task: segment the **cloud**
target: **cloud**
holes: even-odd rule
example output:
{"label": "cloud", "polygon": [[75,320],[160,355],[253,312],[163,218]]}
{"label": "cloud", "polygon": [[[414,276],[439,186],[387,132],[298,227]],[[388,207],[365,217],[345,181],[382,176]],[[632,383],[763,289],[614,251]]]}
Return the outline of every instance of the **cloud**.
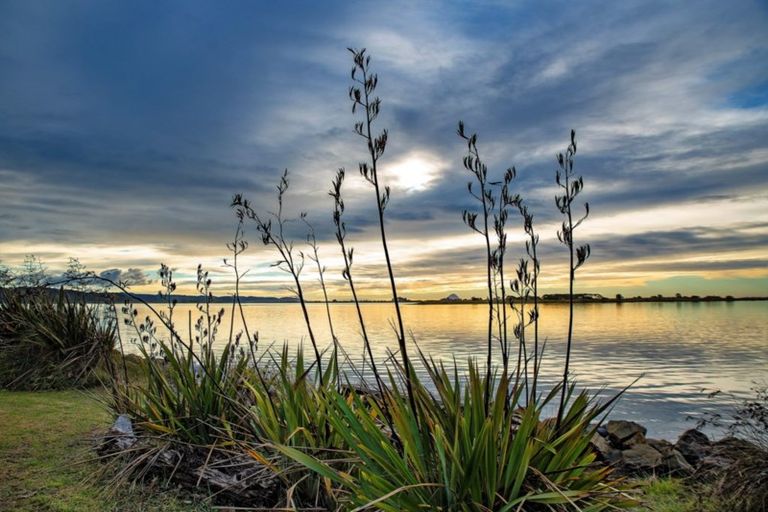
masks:
{"label": "cloud", "polygon": [[145,272],[143,270],[136,268],[129,268],[125,270],[115,268],[101,271],[98,275],[103,278],[108,279],[115,282],[124,283],[130,286],[143,286],[152,283]]}
{"label": "cloud", "polygon": [[[768,245],[766,231],[730,233],[726,225],[741,225],[758,214],[768,191],[768,106],[766,102],[768,71],[756,63],[768,61],[768,13],[763,5],[745,1],[727,4],[711,0],[695,7],[651,1],[605,7],[595,2],[565,3],[377,3],[308,2],[268,8],[239,2],[222,8],[195,1],[179,5],[140,1],[127,8],[119,3],[71,3],[66,9],[53,2],[11,2],[3,5],[0,92],[0,239],[8,262],[34,251],[56,264],[76,255],[91,266],[106,261],[121,268],[153,269],[162,261],[180,267],[219,262],[235,225],[228,204],[232,193],[243,192],[262,210],[275,208],[274,185],[282,168],[290,168],[292,182],[285,206],[290,216],[307,210],[322,242],[334,241],[326,192],[337,167],[347,167],[346,197],[348,230],[354,242],[375,245],[377,222],[371,189],[356,175],[357,163],[366,159],[366,144],[352,132],[353,119],[346,94],[351,64],[346,46],[367,47],[379,79],[382,113],[375,128],[389,128],[389,145],[381,163],[381,180],[393,188],[387,219],[393,245],[419,244],[426,254],[405,273],[417,284],[415,271],[428,271],[424,288],[437,285],[428,261],[441,259],[439,240],[466,235],[460,211],[478,208],[465,191],[470,176],[460,166],[465,147],[454,133],[459,118],[479,133],[481,153],[494,177],[513,164],[519,169],[515,186],[529,204],[544,234],[550,238],[559,219],[553,204],[554,154],[567,144],[569,130],[576,127],[579,144],[577,171],[583,174],[593,214],[582,235],[595,248],[595,272],[617,262],[680,256],[690,266],[691,254],[717,253],[724,263],[701,271],[726,272]],[[670,259],[669,272],[685,271]]]}

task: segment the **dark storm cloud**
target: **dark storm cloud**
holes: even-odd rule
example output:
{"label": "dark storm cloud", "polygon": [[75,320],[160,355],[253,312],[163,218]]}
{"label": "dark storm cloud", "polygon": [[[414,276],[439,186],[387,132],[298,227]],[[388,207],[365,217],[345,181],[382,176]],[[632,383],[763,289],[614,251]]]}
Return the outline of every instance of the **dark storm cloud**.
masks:
{"label": "dark storm cloud", "polygon": [[[525,2],[510,6],[489,2],[380,3],[302,2],[289,4],[181,2],[14,2],[4,2],[1,10],[0,81],[0,236],[4,241],[151,244],[194,255],[231,237],[233,217],[227,206],[233,192],[244,192],[260,210],[274,209],[274,186],[283,167],[291,169],[292,183],[286,206],[292,216],[307,210],[321,240],[333,240],[326,190],[337,167],[346,166],[349,181],[359,180],[356,164],[366,156],[364,144],[350,131],[354,121],[346,95],[350,64],[346,46],[368,46],[380,78],[379,93],[384,101],[379,127],[390,129],[390,143],[382,163],[395,162],[416,150],[439,161],[440,172],[425,190],[404,190],[393,176],[383,174],[394,190],[388,215],[399,236],[423,239],[465,233],[460,211],[478,208],[465,191],[469,175],[459,166],[466,147],[454,132],[459,118],[479,132],[482,155],[497,176],[512,164],[518,168],[517,190],[524,195],[541,224],[560,221],[553,205],[554,154],[567,144],[569,129],[576,128],[580,145],[577,161],[595,217],[668,205],[737,202],[768,192],[768,71],[757,63],[768,61],[768,11],[759,3],[704,2],[693,7],[651,1],[605,8],[596,3]],[[759,248],[766,245],[766,233],[704,232],[705,227],[680,226],[667,232],[606,233],[591,240],[605,262],[634,256]],[[374,235],[376,218],[369,188],[348,187],[347,231],[357,240]],[[468,263],[449,255],[435,255],[447,265]],[[413,263],[413,270],[424,271],[432,258]]]}

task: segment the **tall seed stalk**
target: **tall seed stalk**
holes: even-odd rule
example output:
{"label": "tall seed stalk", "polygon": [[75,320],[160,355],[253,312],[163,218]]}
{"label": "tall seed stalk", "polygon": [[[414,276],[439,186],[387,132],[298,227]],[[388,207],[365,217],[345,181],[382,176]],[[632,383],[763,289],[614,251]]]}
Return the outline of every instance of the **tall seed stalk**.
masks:
{"label": "tall seed stalk", "polygon": [[502,183],[498,211],[494,213],[494,228],[497,239],[497,246],[494,252],[494,264],[499,275],[500,294],[497,298],[499,321],[499,335],[502,355],[504,375],[508,375],[509,365],[509,349],[508,336],[507,293],[505,277],[505,259],[507,247],[507,239],[506,226],[510,207],[514,205],[519,196],[513,196],[510,192],[510,186],[516,175],[516,171],[514,167],[506,169]]}
{"label": "tall seed stalk", "polygon": [[240,287],[241,279],[247,274],[249,270],[239,272],[238,261],[238,257],[247,250],[249,245],[244,235],[244,226],[248,202],[241,198],[240,203],[245,203],[246,207],[236,205],[234,199],[231,205],[234,209],[238,221],[233,241],[226,244],[227,249],[232,253],[232,260],[224,259],[224,265],[232,269],[235,277],[235,289],[233,295],[233,299],[229,337],[229,342],[233,342],[233,332],[235,321],[235,311],[238,310],[246,337],[248,341],[250,355],[255,366],[256,360],[256,353],[258,341],[258,332],[251,338],[244,312],[240,294]]}
{"label": "tall seed stalk", "polygon": [[286,239],[285,226],[288,221],[283,214],[283,200],[289,186],[288,173],[287,168],[283,173],[277,186],[278,208],[276,212],[271,212],[268,218],[260,217],[240,194],[236,194],[233,199],[233,206],[244,208],[246,216],[255,222],[258,231],[261,235],[263,244],[274,246],[281,258],[272,265],[291,275],[293,279],[295,287],[289,290],[298,298],[312,347],[314,352],[318,378],[322,381],[323,375],[322,360],[309,315],[300,276],[305,264],[304,254],[300,252],[295,256],[293,242]]}
{"label": "tall seed stalk", "polygon": [[351,270],[354,254],[354,248],[346,248],[346,225],[343,219],[345,207],[341,191],[342,186],[345,176],[345,170],[342,168],[337,171],[329,194],[334,199],[333,221],[336,231],[336,238],[342,252],[344,263],[342,275],[348,284],[353,298],[364,344],[364,348],[367,353],[379,393],[383,398],[385,388],[377,368],[366,326],[353,278]]}
{"label": "tall seed stalk", "polygon": [[532,264],[532,268],[530,276],[531,288],[533,296],[533,308],[530,312],[530,320],[533,324],[534,330],[533,362],[534,366],[533,372],[534,376],[531,385],[529,400],[536,402],[537,383],[539,374],[540,355],[539,344],[539,309],[538,286],[538,277],[540,270],[540,261],[538,257],[537,249],[539,241],[539,236],[536,232],[534,226],[534,218],[522,200],[518,198],[516,204],[523,220],[524,231],[528,237],[525,243],[526,252]]}
{"label": "tall seed stalk", "polygon": [[324,301],[329,330],[332,340],[333,349],[332,360],[336,369],[335,373],[337,378],[337,387],[341,376],[338,370],[339,366],[338,359],[339,348],[338,339],[334,330],[330,309],[328,295],[324,277],[326,269],[320,262],[318,246],[314,228],[311,223],[307,220],[305,213],[301,213],[301,219],[308,228],[307,238],[307,242],[312,251],[309,257],[316,265]]}
{"label": "tall seed stalk", "polygon": [[384,212],[390,199],[390,186],[381,187],[378,174],[378,162],[386,148],[388,133],[386,129],[374,137],[372,125],[380,112],[381,101],[379,97],[372,97],[378,82],[377,75],[370,70],[370,56],[365,55],[365,49],[359,50],[348,48],[353,56],[354,65],[351,71],[351,78],[354,84],[349,89],[349,97],[352,102],[353,115],[360,106],[364,112],[364,121],[355,123],[355,132],[366,141],[370,162],[359,163],[359,172],[374,188],[376,199],[381,239],[387,267],[391,291],[396,314],[396,334],[404,371],[405,383],[411,408],[416,416],[417,413],[412,384],[412,368],[408,355],[403,321],[400,309],[398,294],[387,242],[384,218]]}
{"label": "tall seed stalk", "polygon": [[[516,269],[516,277],[511,283],[511,291],[513,295],[510,299],[511,308],[517,313],[517,323],[514,329],[514,335],[518,339],[519,345],[514,389],[517,390],[522,375],[526,393],[526,405],[530,404],[530,394],[528,364],[529,360],[527,349],[526,333],[526,329],[533,320],[531,312],[526,309],[531,293],[531,288],[532,276],[528,269],[529,260],[521,257]],[[527,313],[529,318],[525,317]]]}
{"label": "tall seed stalk", "polygon": [[475,177],[480,189],[478,196],[473,190],[473,182],[468,182],[468,191],[470,195],[479,201],[482,207],[483,223],[481,227],[477,226],[478,213],[473,213],[466,210],[463,211],[463,219],[466,225],[481,235],[485,239],[486,253],[488,304],[489,309],[488,318],[488,324],[486,370],[485,390],[484,394],[485,408],[487,414],[490,395],[490,388],[492,356],[493,322],[495,302],[495,287],[493,283],[494,259],[491,248],[489,225],[489,219],[494,208],[495,200],[492,191],[488,185],[487,167],[481,160],[477,146],[477,134],[466,135],[463,121],[459,121],[457,134],[467,142],[467,154],[463,159],[463,164],[466,170],[470,171]]}
{"label": "tall seed stalk", "polygon": [[574,160],[577,149],[575,131],[571,129],[571,142],[566,151],[557,155],[557,160],[559,167],[556,172],[556,183],[562,189],[562,193],[555,196],[556,207],[565,217],[557,234],[558,240],[567,247],[569,254],[569,320],[567,337],[566,356],[564,368],[562,393],[559,406],[557,420],[557,428],[561,424],[567,395],[570,357],[572,344],[573,324],[574,286],[576,270],[584,264],[590,255],[590,247],[588,243],[575,248],[573,233],[589,215],[589,204],[585,202],[585,214],[575,222],[572,210],[572,205],[577,196],[583,189],[583,178],[573,173]]}
{"label": "tall seed stalk", "polygon": [[[161,280],[162,289],[158,293],[160,300],[166,303],[166,307],[167,313],[161,310],[161,314],[165,315],[165,318],[169,326],[169,337],[172,339],[171,329],[174,329],[173,313],[178,300],[172,296],[176,289],[176,284],[173,279],[173,270],[165,264],[161,263],[161,267],[159,271],[159,276]],[[171,347],[174,353],[176,353],[177,345],[172,343]]]}

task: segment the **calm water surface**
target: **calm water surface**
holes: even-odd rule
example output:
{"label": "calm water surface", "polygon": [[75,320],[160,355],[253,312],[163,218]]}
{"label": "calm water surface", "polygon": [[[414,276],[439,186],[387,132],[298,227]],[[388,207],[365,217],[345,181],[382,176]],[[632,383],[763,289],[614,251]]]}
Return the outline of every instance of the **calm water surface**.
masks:
{"label": "calm water surface", "polygon": [[[768,381],[768,302],[578,304],[575,310],[574,341],[571,361],[573,374],[580,385],[593,390],[602,389],[605,397],[638,379],[614,409],[611,417],[637,420],[648,427],[650,436],[672,439],[695,424],[686,417],[709,411],[726,411],[734,402],[725,392],[711,399],[707,393],[717,389],[744,398],[755,383]],[[460,367],[465,368],[468,357],[485,359],[487,308],[481,305],[427,305],[407,304],[402,306],[406,327],[424,352],[449,362],[455,357]],[[261,351],[274,342],[277,348],[284,343],[296,346],[303,341],[308,345],[306,330],[299,304],[253,304],[244,306],[249,330],[259,332]],[[543,305],[541,312],[540,339],[547,341],[542,373],[545,382],[554,382],[562,372],[567,324],[567,305]],[[381,361],[398,346],[391,323],[394,313],[392,304],[363,304],[363,311],[376,358]],[[353,361],[361,361],[363,351],[357,315],[353,304],[333,304],[331,311],[337,337]],[[324,305],[312,303],[309,307],[317,339],[324,345],[331,343]],[[188,312],[192,311],[193,323],[198,314],[194,305],[178,305],[174,313],[174,320],[183,336],[187,334]],[[229,312],[229,308],[219,332],[220,346],[229,334]],[[135,332],[123,325],[124,339],[135,338]],[[240,322],[235,322],[235,331],[241,329]],[[139,307],[141,318],[146,312]]]}

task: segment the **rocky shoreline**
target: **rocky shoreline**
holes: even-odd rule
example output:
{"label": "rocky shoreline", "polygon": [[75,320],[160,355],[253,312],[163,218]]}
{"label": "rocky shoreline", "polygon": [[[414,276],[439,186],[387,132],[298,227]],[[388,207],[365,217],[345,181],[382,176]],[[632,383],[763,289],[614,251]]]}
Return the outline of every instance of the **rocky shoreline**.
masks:
{"label": "rocky shoreline", "polygon": [[[167,440],[160,442],[155,438],[138,435],[127,415],[120,415],[109,431],[97,441],[96,449],[103,458],[110,459],[117,458],[130,468],[134,477],[151,474],[162,474],[193,495],[208,496],[211,492],[218,496],[217,500],[230,505],[246,504],[267,507],[276,502],[280,493],[285,491],[272,469],[250,457],[226,450],[212,450],[205,447],[195,447]],[[691,429],[684,432],[675,443],[646,437],[647,429],[642,425],[628,420],[611,420],[598,427],[590,443],[597,457],[595,464],[607,465],[617,475],[633,480],[654,476],[678,477],[701,483],[716,482],[734,487],[743,479],[745,471],[760,473],[759,481],[765,481],[765,452],[755,445],[742,439],[731,437],[713,440],[699,430]]]}
{"label": "rocky shoreline", "polygon": [[600,462],[611,467],[619,474],[638,477],[652,475],[712,477],[725,470],[745,455],[757,451],[758,447],[747,441],[733,437],[726,437],[719,440],[713,440],[699,430],[691,429],[684,432],[675,443],[646,437],[647,429],[638,423],[624,420],[611,420],[598,428],[591,442]]}

